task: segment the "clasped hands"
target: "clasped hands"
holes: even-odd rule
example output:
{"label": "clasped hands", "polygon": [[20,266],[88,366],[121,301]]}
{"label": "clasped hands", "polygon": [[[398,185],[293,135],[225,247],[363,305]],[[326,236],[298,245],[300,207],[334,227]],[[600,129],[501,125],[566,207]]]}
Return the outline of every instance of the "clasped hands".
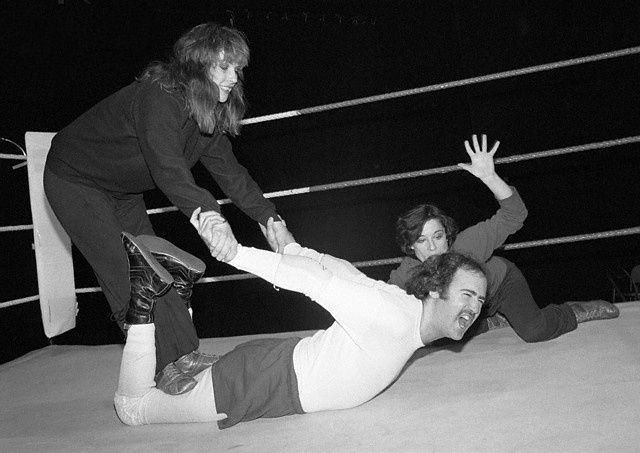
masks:
{"label": "clasped hands", "polygon": [[198,233],[209,249],[212,256],[218,260],[224,262],[229,262],[236,256],[238,243],[228,222],[217,211],[208,211],[202,212],[200,207],[193,211],[189,221],[196,229]]}
{"label": "clasped hands", "polygon": [[[209,249],[212,256],[218,260],[224,262],[229,262],[236,256],[237,252],[238,243],[228,222],[217,211],[210,211],[202,212],[201,208],[197,208],[192,214],[190,218],[190,222],[196,229],[198,233]],[[283,219],[275,222],[273,218],[269,218],[266,227],[260,224],[260,227],[271,248],[278,253],[283,253],[285,245],[296,241],[293,236],[288,230]]]}

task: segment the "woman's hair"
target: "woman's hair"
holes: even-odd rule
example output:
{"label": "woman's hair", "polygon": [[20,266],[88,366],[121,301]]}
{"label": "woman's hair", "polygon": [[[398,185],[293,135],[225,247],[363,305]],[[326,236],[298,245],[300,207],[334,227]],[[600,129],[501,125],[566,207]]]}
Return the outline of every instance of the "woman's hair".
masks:
{"label": "woman's hair", "polygon": [[425,223],[430,220],[435,219],[439,220],[443,224],[449,247],[454,242],[458,232],[458,227],[455,221],[436,206],[431,204],[421,204],[406,212],[397,219],[395,227],[396,231],[396,240],[402,251],[407,255],[415,255],[411,247],[418,239],[421,235]]}
{"label": "woman's hair", "polygon": [[431,291],[437,291],[443,299],[447,299],[449,287],[457,270],[461,269],[487,277],[482,265],[469,256],[455,252],[448,252],[443,254],[430,256],[415,269],[407,283],[406,292],[422,300],[426,298]]}
{"label": "woman's hair", "polygon": [[[172,54],[168,62],[153,62],[144,70],[139,80],[149,79],[160,84],[166,91],[179,91],[183,96],[191,117],[196,121],[201,132],[208,134],[219,133],[239,134],[241,126],[240,122],[246,110],[242,79],[242,70],[249,62],[249,49],[246,38],[243,33],[236,29],[210,22],[196,26],[182,35],[174,45]],[[219,102],[219,93],[216,84],[209,79],[209,68],[229,64],[238,65],[238,80],[231,92],[227,101],[223,103]],[[220,52],[224,53],[221,61]]]}

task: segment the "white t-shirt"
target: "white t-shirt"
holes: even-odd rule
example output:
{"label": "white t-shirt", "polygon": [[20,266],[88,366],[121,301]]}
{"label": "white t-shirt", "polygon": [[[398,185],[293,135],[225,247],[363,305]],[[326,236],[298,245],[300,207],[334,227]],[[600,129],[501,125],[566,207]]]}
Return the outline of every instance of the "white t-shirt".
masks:
{"label": "white t-shirt", "polygon": [[330,312],[335,321],[330,327],[300,341],[293,351],[293,363],[297,378],[300,401],[305,412],[351,408],[369,401],[393,382],[415,350],[423,346],[420,336],[420,325],[422,313],[422,302],[395,286],[369,278],[347,262],[290,243],[285,249],[285,255],[239,246],[238,254],[230,264],[255,274],[283,288],[304,293]]}

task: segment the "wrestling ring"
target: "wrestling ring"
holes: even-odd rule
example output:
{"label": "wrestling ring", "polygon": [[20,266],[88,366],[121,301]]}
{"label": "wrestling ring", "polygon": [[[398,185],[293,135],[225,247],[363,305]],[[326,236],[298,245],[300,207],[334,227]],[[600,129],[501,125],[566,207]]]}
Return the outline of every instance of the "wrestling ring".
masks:
{"label": "wrestling ring", "polygon": [[[526,344],[510,329],[491,331],[462,344],[421,348],[396,383],[375,399],[356,409],[274,419],[261,419],[219,432],[212,426],[194,425],[150,426],[134,430],[119,423],[112,406],[122,345],[92,346],[48,346],[0,366],[2,411],[0,429],[0,446],[3,451],[63,451],[110,450],[116,442],[119,450],[188,451],[235,449],[239,451],[511,451],[635,451],[640,445],[640,304],[631,302],[618,305],[621,313],[618,319],[582,324],[576,331],[546,343]],[[77,310],[76,294],[100,292],[100,287],[75,288],[70,243],[49,211],[39,181],[52,133],[27,132],[25,150],[20,154],[0,154],[2,159],[23,161],[13,167],[28,166],[33,224],[0,227],[0,234],[34,229],[39,294],[1,302],[0,309],[39,301],[46,335],[50,338],[74,327]],[[246,119],[245,126],[462,87],[617,58],[637,58],[640,46],[374,96]],[[266,193],[267,198],[302,197],[306,194],[394,182],[461,171],[455,164],[419,170],[287,189]],[[514,163],[615,148],[637,153],[640,134],[496,158],[498,168]],[[505,244],[504,250],[516,250],[640,235],[640,225],[623,228]],[[266,335],[202,339],[202,351],[221,353],[250,338]],[[208,285],[256,278],[249,274],[208,275],[198,283]],[[354,262],[361,269],[399,264],[401,256]],[[173,206],[148,210],[154,216],[178,210]],[[287,336],[282,333],[267,336]]]}

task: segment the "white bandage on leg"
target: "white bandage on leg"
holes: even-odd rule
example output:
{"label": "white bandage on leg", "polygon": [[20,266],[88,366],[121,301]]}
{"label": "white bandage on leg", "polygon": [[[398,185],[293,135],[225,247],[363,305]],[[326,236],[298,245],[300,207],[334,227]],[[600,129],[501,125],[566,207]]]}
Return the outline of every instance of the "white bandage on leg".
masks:
{"label": "white bandage on leg", "polygon": [[115,409],[118,416],[122,423],[131,426],[139,426],[144,424],[143,411],[141,407],[143,402],[143,397],[127,397],[116,393],[114,400]]}
{"label": "white bandage on leg", "polygon": [[155,386],[154,375],[156,363],[155,350],[155,324],[143,324],[141,325],[131,325],[128,330],[126,343],[123,350],[117,391],[114,400],[115,408],[118,416],[123,423],[134,426],[144,424],[144,419],[142,409],[142,397],[149,393]]}
{"label": "white bandage on leg", "polygon": [[123,423],[133,426],[162,423],[193,423],[218,421],[227,417],[225,413],[217,414],[211,376],[211,368],[208,368],[194,378],[199,382],[193,389],[186,393],[179,395],[168,395],[157,389],[152,389],[142,397],[129,397],[116,394],[114,401],[118,416]]}
{"label": "white bandage on leg", "polygon": [[211,378],[211,369],[208,368],[197,376],[198,383],[194,389],[184,394],[175,396],[166,394],[155,388],[154,376],[155,368],[155,327],[153,324],[133,325],[129,328],[122,358],[118,388],[114,400],[117,415],[123,423],[133,426],[155,423],[179,423],[216,421],[226,418],[226,414],[217,414]]}
{"label": "white bandage on leg", "polygon": [[155,324],[142,324],[140,325],[132,325],[128,328],[126,343],[123,350],[119,377],[117,394],[130,397],[138,397],[142,396],[155,386],[154,376],[156,364],[155,337]]}

